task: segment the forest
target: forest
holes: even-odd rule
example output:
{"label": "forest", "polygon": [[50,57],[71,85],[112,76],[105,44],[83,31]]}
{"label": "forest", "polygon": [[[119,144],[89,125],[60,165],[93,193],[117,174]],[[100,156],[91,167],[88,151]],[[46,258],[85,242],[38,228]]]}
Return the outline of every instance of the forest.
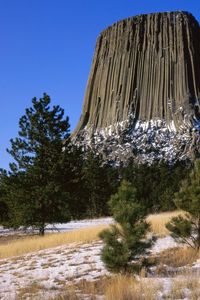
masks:
{"label": "forest", "polygon": [[10,170],[1,169],[0,178],[0,223],[7,227],[17,228],[21,226],[26,228],[31,226],[39,230],[40,235],[44,235],[46,224],[66,222],[70,220],[105,216],[109,216],[111,212],[108,203],[111,196],[117,192],[121,182],[125,180],[135,187],[137,201],[146,208],[147,213],[170,211],[176,208],[173,195],[178,191],[182,180],[187,178],[193,166],[191,162],[185,161],[175,162],[173,165],[163,161],[158,161],[151,165],[143,164],[135,164],[132,159],[117,167],[113,167],[90,149],[86,152],[71,141],[69,118],[65,116],[63,108],[56,106],[51,107],[51,98],[45,93],[41,99],[32,98],[32,107],[26,109],[24,115],[20,118],[18,136],[10,140],[11,147],[7,150],[11,157]]}

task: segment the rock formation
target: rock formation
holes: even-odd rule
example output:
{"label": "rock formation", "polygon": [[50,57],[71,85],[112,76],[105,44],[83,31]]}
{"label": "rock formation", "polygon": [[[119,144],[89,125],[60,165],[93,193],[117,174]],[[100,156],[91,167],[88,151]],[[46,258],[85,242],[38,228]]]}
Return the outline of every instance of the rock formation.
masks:
{"label": "rock formation", "polygon": [[[184,12],[167,12],[136,16],[120,21],[109,27],[101,33],[97,40],[95,52],[86,91],[81,118],[72,136],[77,143],[86,147],[91,147],[96,151],[103,153],[108,160],[117,161],[123,160],[132,155],[137,159],[143,157],[141,161],[158,159],[175,160],[181,157],[186,157],[193,146],[198,147],[200,116],[200,27],[198,23],[190,13]],[[169,147],[173,147],[170,154]]]}

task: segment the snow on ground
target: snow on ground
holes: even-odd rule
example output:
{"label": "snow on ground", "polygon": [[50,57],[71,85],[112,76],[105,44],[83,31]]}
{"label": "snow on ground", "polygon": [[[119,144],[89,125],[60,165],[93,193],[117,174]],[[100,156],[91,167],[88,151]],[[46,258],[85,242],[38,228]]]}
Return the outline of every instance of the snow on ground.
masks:
{"label": "snow on ground", "polygon": [[[13,300],[21,287],[29,286],[34,283],[42,285],[47,293],[48,291],[57,292],[61,286],[64,285],[84,279],[88,281],[95,280],[102,276],[110,274],[106,270],[100,258],[100,254],[102,247],[101,241],[97,241],[90,244],[72,244],[58,247],[46,250],[43,250],[18,257],[14,257],[0,260],[0,300]],[[174,247],[174,243],[172,239],[166,237],[158,239],[152,250],[152,253],[157,253],[168,247]],[[108,223],[108,218],[104,220]],[[74,228],[72,222],[70,226]],[[77,221],[76,226],[79,226]],[[97,225],[98,222],[93,222]]]}
{"label": "snow on ground", "polygon": [[15,299],[17,292],[21,287],[30,286],[33,282],[42,285],[48,291],[55,291],[59,289],[62,284],[67,284],[73,281],[77,281],[83,279],[90,281],[95,280],[104,275],[108,274],[100,259],[100,253],[102,246],[101,242],[96,242],[89,244],[73,244],[54,248],[37,252],[10,259],[6,259],[0,260],[0,300],[10,300]]}
{"label": "snow on ground", "polygon": [[[110,217],[105,217],[107,218],[92,219],[80,220],[76,221],[71,221],[67,223],[51,224],[47,225],[46,230],[46,232],[50,233],[51,232],[65,232],[83,228],[92,227],[90,226],[108,225],[113,223],[115,221]],[[16,230],[5,228],[4,229],[1,225],[0,227],[0,236],[14,235],[23,235],[29,233],[29,232],[32,233],[33,231],[31,228],[27,229],[25,234],[23,229]]]}
{"label": "snow on ground", "polygon": [[[101,249],[103,245],[101,241],[95,241],[89,244],[75,243],[57,247],[15,257],[0,260],[0,300],[14,300],[21,291],[22,288],[30,287],[34,284],[40,286],[40,292],[42,291],[43,295],[41,299],[48,299],[49,296],[54,297],[67,285],[82,280],[91,281],[96,280],[110,273],[105,268],[100,258]],[[161,287],[156,293],[155,300],[171,299],[170,294],[174,279],[169,267],[168,268],[169,274],[160,275],[154,271],[156,270],[153,266],[151,274],[141,280],[151,281],[152,285],[159,283]],[[102,224],[109,224],[114,221],[110,218],[102,218],[104,219],[75,221],[65,224],[55,225],[61,231],[69,231],[85,227],[101,225]],[[157,239],[151,250],[151,255],[156,256],[162,251],[168,249],[173,248],[178,246],[170,236]],[[195,276],[199,274],[200,266],[200,259],[194,262],[191,269]],[[171,271],[176,272],[181,271],[181,268],[176,268]],[[52,226],[48,226],[49,232],[54,231]],[[39,299],[31,296],[24,299]],[[176,277],[180,275],[181,279],[181,273],[177,273]],[[36,296],[40,293],[37,290]],[[191,298],[185,297],[185,300]]]}
{"label": "snow on ground", "polygon": [[49,225],[45,228],[50,232],[55,230],[64,231],[69,231],[84,228],[94,226],[104,225],[108,225],[114,222],[114,220],[110,217],[105,217],[107,218],[91,219],[86,220],[72,221],[67,223],[61,224],[55,224],[54,226],[50,225]]}
{"label": "snow on ground", "polygon": [[[84,279],[89,281],[94,280],[108,273],[104,267],[100,259],[100,253],[102,246],[101,242],[95,242],[90,244],[72,244],[58,247],[46,250],[42,250],[37,252],[17,257],[0,260],[0,300],[10,300],[14,299],[18,290],[22,287],[29,286],[34,283],[39,284],[44,286],[44,288],[51,291],[52,289],[56,291],[63,284],[67,284],[74,280]],[[77,229],[114,223],[112,218],[101,218],[99,219],[84,220],[78,221],[73,221],[63,224],[48,225],[46,231],[47,232],[53,232],[57,231],[62,232],[72,231]],[[0,227],[0,236],[15,235],[21,235],[25,234],[23,230],[13,230]]]}
{"label": "snow on ground", "polygon": [[152,246],[151,251],[152,254],[156,254],[167,249],[178,247],[178,245],[171,236],[167,236],[163,238],[159,238],[155,241],[157,242]]}

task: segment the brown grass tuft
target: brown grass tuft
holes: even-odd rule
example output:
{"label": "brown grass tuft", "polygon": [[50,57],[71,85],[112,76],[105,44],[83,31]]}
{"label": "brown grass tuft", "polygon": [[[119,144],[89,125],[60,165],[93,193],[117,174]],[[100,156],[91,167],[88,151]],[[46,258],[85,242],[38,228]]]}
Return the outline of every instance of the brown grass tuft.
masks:
{"label": "brown grass tuft", "polygon": [[25,287],[20,288],[17,294],[16,298],[16,300],[31,299],[32,299],[32,297],[37,295],[37,294],[42,292],[43,294],[45,289],[41,284],[35,282],[35,283],[32,284]]}
{"label": "brown grass tuft", "polygon": [[112,278],[111,279],[105,291],[105,294],[106,300],[153,300],[155,299],[159,289],[161,288],[159,284],[155,284],[155,283],[148,279],[142,279],[139,281],[137,281],[133,278],[135,277],[119,275]]}
{"label": "brown grass tuft", "polygon": [[148,221],[151,225],[151,231],[155,234],[163,237],[169,235],[169,232],[165,226],[170,220],[173,217],[175,217],[179,215],[183,215],[186,214],[182,211],[174,211],[172,212],[167,212],[156,214],[152,214],[147,217],[147,223]]}
{"label": "brown grass tuft", "polygon": [[178,268],[176,267],[181,267],[192,264],[193,262],[199,258],[199,252],[197,252],[193,249],[188,247],[181,247],[179,248],[167,249],[160,253],[160,254],[157,258],[157,263],[168,266]]}

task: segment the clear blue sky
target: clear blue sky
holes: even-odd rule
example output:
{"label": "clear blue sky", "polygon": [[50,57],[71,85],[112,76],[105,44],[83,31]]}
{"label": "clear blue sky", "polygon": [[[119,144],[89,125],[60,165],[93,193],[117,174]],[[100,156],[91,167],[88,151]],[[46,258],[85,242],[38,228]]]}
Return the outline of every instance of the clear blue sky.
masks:
{"label": "clear blue sky", "polygon": [[200,0],[195,0],[0,0],[0,110],[1,114],[0,121],[0,167],[7,168],[11,157],[6,152],[6,148],[10,146],[9,139],[17,136],[19,118],[24,114],[25,108],[31,106],[31,100],[34,96],[41,97],[44,91],[51,96],[53,104],[58,104],[65,109],[66,114],[70,117],[71,129],[75,127],[80,115],[87,80],[90,68],[97,36],[104,29],[116,21],[137,14],[161,11],[183,10],[190,11],[200,22]]}

